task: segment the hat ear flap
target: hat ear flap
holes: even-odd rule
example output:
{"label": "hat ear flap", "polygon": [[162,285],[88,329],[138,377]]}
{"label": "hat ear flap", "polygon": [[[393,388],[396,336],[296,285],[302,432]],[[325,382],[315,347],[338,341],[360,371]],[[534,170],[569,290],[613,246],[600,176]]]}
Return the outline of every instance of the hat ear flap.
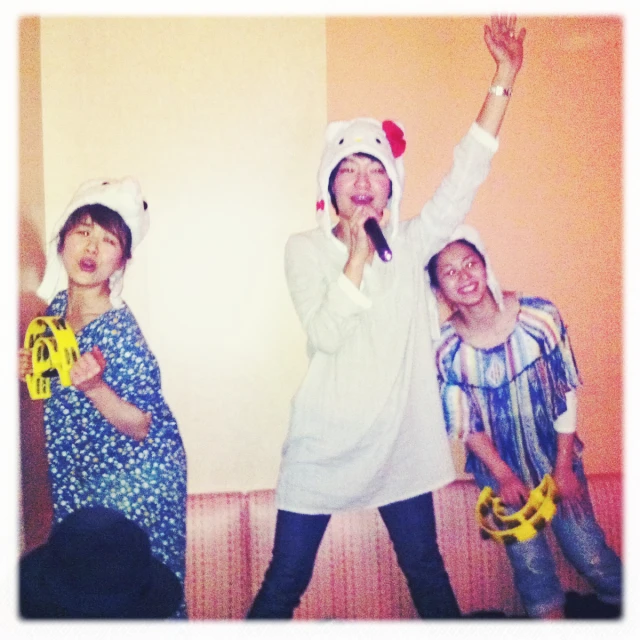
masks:
{"label": "hat ear flap", "polygon": [[140,186],[137,180],[130,176],[126,176],[120,181],[120,185],[125,189],[136,195],[140,193]]}
{"label": "hat ear flap", "polygon": [[348,121],[333,121],[328,124],[325,133],[325,141],[328,143],[332,142],[338,135],[348,127],[349,123]]}
{"label": "hat ear flap", "polygon": [[104,184],[104,180],[99,178],[91,179],[86,181],[77,189],[72,200],[76,200],[76,197],[86,192],[94,190],[98,186]]}
{"label": "hat ear flap", "polygon": [[433,292],[436,299],[438,303],[446,307],[452,311],[456,310],[456,306],[448,301],[444,295],[439,287],[432,287]]}

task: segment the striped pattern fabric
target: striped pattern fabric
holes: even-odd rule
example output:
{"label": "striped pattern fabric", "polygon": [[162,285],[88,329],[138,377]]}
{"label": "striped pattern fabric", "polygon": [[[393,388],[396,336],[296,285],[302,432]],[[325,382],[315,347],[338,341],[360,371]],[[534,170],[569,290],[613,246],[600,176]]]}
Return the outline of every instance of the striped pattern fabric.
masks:
{"label": "striped pattern fabric", "polygon": [[187,542],[185,587],[189,619],[197,620],[210,619],[238,619],[243,617],[250,604],[249,571],[249,556],[247,552],[246,496],[240,493],[188,494],[187,505]]}
{"label": "striped pattern fabric", "polygon": [[[478,349],[464,342],[456,333],[451,323],[445,323],[436,353],[436,359],[445,419],[450,436],[463,439],[471,433],[486,432],[492,439],[501,457],[529,487],[537,486],[545,474],[552,472],[557,438],[553,423],[567,409],[566,394],[581,383],[566,329],[558,311],[552,303],[541,298],[521,297],[519,314],[514,330],[504,343],[488,349]],[[482,464],[473,454],[469,452],[466,471],[487,473]],[[583,444],[575,438],[575,453],[580,456]]]}
{"label": "striped pattern fabric", "polygon": [[[226,620],[243,618],[260,586],[271,556],[276,514],[273,490],[247,493],[201,494],[188,496],[187,515],[187,565],[186,592],[190,620]],[[332,517],[320,548],[311,584],[294,616],[300,620],[388,620],[417,618],[416,613],[386,530],[376,509],[336,514]],[[474,517],[474,508],[479,492],[472,480],[459,480],[434,493],[439,545],[463,614],[479,611],[501,611],[509,615],[523,615],[523,609],[513,583],[511,569],[502,545],[481,538]],[[621,479],[618,474],[589,476],[589,486],[597,519],[605,531],[608,544],[620,555],[622,550],[621,525]],[[558,566],[558,574],[565,589],[586,593],[590,588],[561,555],[554,537],[549,538]]]}

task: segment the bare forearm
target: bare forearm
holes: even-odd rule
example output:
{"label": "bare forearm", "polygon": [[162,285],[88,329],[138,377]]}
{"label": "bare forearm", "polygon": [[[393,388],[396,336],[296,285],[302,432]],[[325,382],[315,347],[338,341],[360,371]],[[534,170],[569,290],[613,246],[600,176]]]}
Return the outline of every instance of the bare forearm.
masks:
{"label": "bare forearm", "polygon": [[142,440],[147,436],[151,420],[151,414],[142,411],[133,405],[120,398],[106,383],[102,382],[89,390],[85,390],[85,394],[106,420],[122,433],[137,440]]}
{"label": "bare forearm", "polygon": [[[497,136],[504,118],[510,98],[505,95],[500,96],[487,93],[485,100],[479,113],[476,122],[480,126],[486,131],[495,137]],[[508,89],[512,89],[514,84],[517,73],[512,67],[498,66],[490,86],[499,86]]]}
{"label": "bare forearm", "polygon": [[574,433],[557,433],[557,454],[555,468],[557,470],[566,470],[572,468],[572,463],[574,443]]}
{"label": "bare forearm", "polygon": [[502,460],[498,452],[487,434],[483,433],[475,433],[468,436],[466,442],[466,446],[487,466],[494,478],[500,481],[513,475],[513,473],[509,466]]}
{"label": "bare forearm", "polygon": [[525,503],[528,497],[528,489],[520,479],[508,465],[501,458],[490,438],[485,433],[474,433],[467,438],[467,447],[489,468],[490,472],[499,485],[500,496],[506,504],[514,507]]}
{"label": "bare forearm", "polygon": [[[516,16],[491,16],[491,26],[485,24],[484,33],[485,43],[496,64],[496,71],[491,84],[500,94],[504,89],[509,93],[513,88],[514,82],[523,62],[523,45],[527,29],[520,29],[516,38]],[[498,135],[510,99],[508,95],[496,95],[488,92],[477,119],[477,124],[494,137]]]}
{"label": "bare forearm", "polygon": [[358,259],[349,258],[345,264],[343,271],[344,275],[357,287],[359,288],[362,282],[365,262]]}

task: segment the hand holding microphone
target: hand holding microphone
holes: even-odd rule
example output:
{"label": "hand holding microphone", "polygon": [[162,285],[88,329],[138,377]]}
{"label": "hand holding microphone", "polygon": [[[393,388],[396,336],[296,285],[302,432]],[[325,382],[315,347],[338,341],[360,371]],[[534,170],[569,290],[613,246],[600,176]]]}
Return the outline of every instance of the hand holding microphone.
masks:
{"label": "hand holding microphone", "polygon": [[364,223],[363,228],[372,242],[381,260],[387,262],[391,260],[392,254],[385,237],[377,221],[374,217],[369,217]]}
{"label": "hand holding microphone", "polygon": [[380,214],[372,206],[358,206],[351,217],[345,220],[345,227],[348,231],[349,237],[347,241],[349,248],[350,256],[358,262],[370,262],[375,251],[383,261],[387,262],[391,259],[392,253],[384,236],[378,220]]}

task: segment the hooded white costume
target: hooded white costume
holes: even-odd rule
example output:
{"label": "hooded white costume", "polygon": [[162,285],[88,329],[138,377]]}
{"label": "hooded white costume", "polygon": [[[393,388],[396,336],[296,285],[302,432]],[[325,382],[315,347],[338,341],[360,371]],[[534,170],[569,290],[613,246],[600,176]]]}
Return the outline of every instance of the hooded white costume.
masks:
{"label": "hooded white costume", "polygon": [[[449,244],[459,240],[465,240],[475,246],[477,250],[485,260],[485,267],[487,279],[487,285],[500,311],[504,310],[503,293],[492,267],[490,260],[486,252],[483,241],[475,228],[469,225],[458,225],[446,243]],[[438,340],[441,334],[439,323],[439,315],[436,291],[429,280],[428,272],[427,274],[427,280],[430,287],[430,291],[428,295],[428,301],[430,314],[431,332],[433,340]]]}
{"label": "hooded white costume", "polygon": [[[405,177],[401,156],[406,146],[401,125],[365,118],[328,125],[325,146],[318,175],[317,229],[291,236],[285,254],[287,285],[308,340],[309,370],[292,402],[290,428],[284,446],[276,498],[278,509],[309,514],[329,513],[356,508],[377,507],[435,490],[454,480],[455,474],[442,414],[431,342],[430,315],[423,268],[431,256],[442,248],[468,211],[477,190],[488,174],[491,159],[497,148],[497,140],[474,123],[455,151],[453,167],[420,215],[408,221],[399,221],[399,209]],[[390,219],[384,231],[394,258],[386,264],[375,255],[372,265],[366,265],[361,286],[357,287],[342,273],[349,251],[331,232],[328,186],[329,174],[343,158],[360,151],[380,159],[392,181],[392,195],[388,204]]]}
{"label": "hooded white costume", "polygon": [[[47,262],[43,279],[37,291],[38,297],[50,302],[58,291],[66,287],[66,275],[58,249],[59,234],[70,215],[83,205],[100,204],[111,209],[120,215],[131,231],[132,241],[132,252],[142,240],[148,231],[150,222],[146,202],[144,202],[139,184],[134,178],[126,177],[120,180],[92,179],[82,184],[75,193],[62,215],[56,223],[47,250]],[[121,297],[123,286],[124,267],[114,272],[110,279],[110,301],[114,308],[120,308],[124,305]]]}

